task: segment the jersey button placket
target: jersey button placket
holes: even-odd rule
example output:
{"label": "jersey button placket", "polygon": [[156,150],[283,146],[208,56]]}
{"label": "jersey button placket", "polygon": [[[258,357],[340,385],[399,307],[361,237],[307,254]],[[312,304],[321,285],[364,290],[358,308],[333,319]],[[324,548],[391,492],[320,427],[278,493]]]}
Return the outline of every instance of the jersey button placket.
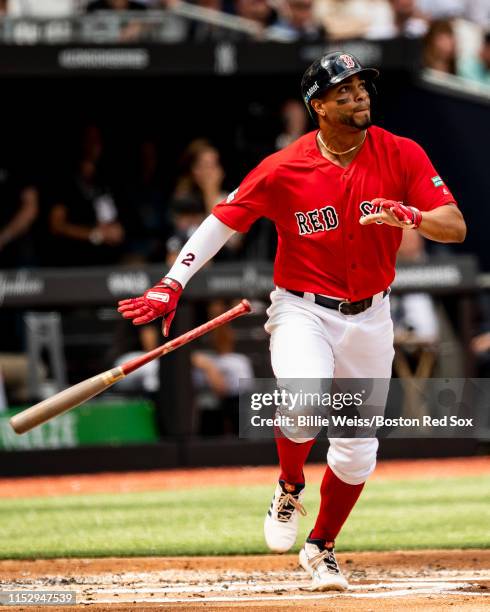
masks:
{"label": "jersey button placket", "polygon": [[[350,196],[351,190],[350,183],[348,182],[349,176],[348,172],[346,172],[342,175],[342,179],[344,183],[344,198],[347,203]],[[358,264],[351,262],[349,266],[349,272],[351,273],[356,270]],[[347,240],[352,241],[354,237],[352,233],[347,233]],[[354,296],[356,292],[352,290],[352,295]],[[351,282],[349,282],[349,285],[352,286]],[[349,248],[349,252],[353,252],[350,250]]]}

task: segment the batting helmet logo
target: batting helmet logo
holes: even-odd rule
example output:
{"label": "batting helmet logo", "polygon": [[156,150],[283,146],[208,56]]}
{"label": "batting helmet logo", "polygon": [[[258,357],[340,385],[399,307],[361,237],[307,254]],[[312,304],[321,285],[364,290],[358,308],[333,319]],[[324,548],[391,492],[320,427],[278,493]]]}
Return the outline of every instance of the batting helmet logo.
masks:
{"label": "batting helmet logo", "polygon": [[347,69],[350,69],[355,67],[356,65],[354,60],[351,55],[346,54],[344,54],[339,57],[339,60],[343,62]]}

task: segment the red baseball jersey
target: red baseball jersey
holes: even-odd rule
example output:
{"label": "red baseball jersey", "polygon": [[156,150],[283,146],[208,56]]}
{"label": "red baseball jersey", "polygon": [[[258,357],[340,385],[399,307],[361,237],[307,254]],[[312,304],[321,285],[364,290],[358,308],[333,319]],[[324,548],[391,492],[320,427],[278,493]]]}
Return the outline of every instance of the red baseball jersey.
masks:
{"label": "red baseball jersey", "polygon": [[262,216],[274,222],[278,233],[278,245],[274,268],[274,281],[277,286],[298,291],[311,292],[356,301],[384,290],[391,284],[395,276],[396,254],[400,244],[403,230],[383,224],[360,225],[359,218],[375,211],[369,202],[378,197],[400,201],[426,211],[456,201],[436,171],[423,149],[415,142],[374,126],[369,129],[363,147],[347,168],[341,168],[324,157],[318,148],[315,131],[307,134],[284,149],[264,159],[243,181],[239,187],[213,209],[214,216],[238,232],[246,232],[252,223]]}

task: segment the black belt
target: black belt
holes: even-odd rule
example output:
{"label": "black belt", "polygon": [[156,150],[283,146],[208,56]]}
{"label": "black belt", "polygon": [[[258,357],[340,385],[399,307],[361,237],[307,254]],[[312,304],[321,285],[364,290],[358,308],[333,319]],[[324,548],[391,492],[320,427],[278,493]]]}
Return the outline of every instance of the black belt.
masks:
{"label": "black belt", "polygon": [[[319,294],[314,294],[314,302],[319,305],[324,307],[336,310],[345,315],[353,315],[360,314],[372,305],[373,300],[373,296],[354,302],[329,298]],[[285,289],[290,293],[302,298],[305,296],[305,293],[293,290]],[[389,289],[386,289],[383,293],[383,299],[389,293]]]}

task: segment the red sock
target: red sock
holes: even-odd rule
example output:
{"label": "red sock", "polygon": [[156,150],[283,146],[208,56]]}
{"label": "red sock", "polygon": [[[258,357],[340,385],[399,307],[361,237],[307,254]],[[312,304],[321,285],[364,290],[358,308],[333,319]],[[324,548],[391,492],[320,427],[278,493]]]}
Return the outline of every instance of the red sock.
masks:
{"label": "red sock", "polygon": [[281,471],[279,480],[283,480],[287,483],[294,484],[300,484],[304,483],[303,467],[310,451],[316,439],[307,441],[303,443],[299,443],[289,440],[280,430],[276,432],[276,443]]}
{"label": "red sock", "polygon": [[320,489],[321,495],[321,500],[319,513],[314,528],[308,539],[314,539],[323,540],[327,542],[333,542],[336,538],[346,520],[359,497],[365,483],[355,485],[351,485],[340,480],[334,473],[329,466],[327,466]]}

